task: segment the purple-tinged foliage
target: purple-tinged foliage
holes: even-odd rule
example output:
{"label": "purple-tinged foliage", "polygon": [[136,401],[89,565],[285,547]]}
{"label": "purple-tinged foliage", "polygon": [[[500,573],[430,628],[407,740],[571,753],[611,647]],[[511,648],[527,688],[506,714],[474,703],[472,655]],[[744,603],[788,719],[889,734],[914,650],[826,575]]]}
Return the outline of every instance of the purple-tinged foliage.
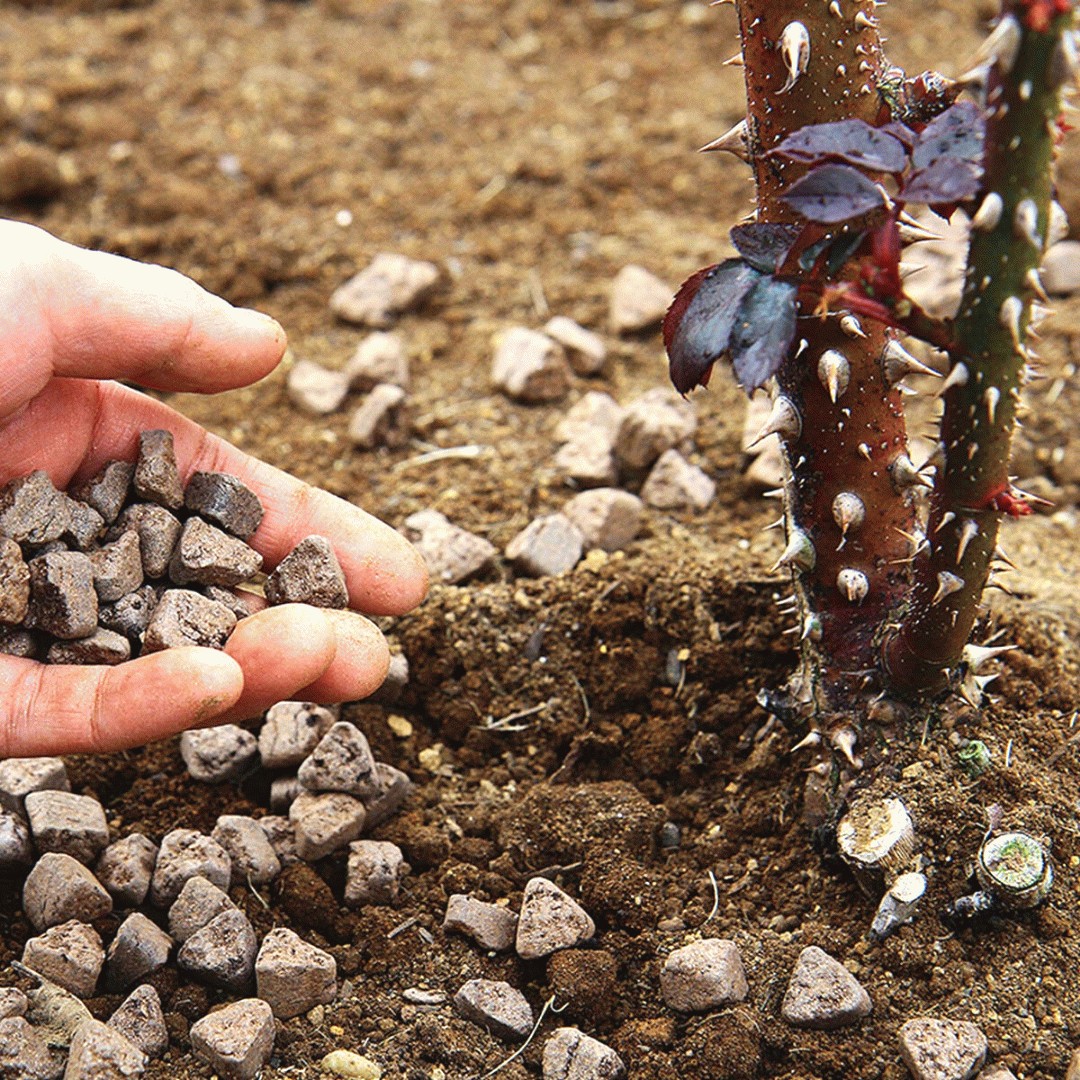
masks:
{"label": "purple-tinged foliage", "polygon": [[927,167],[913,174],[905,184],[900,194],[903,201],[921,203],[933,207],[954,205],[972,198],[980,192],[982,169],[970,161],[948,157],[942,157],[935,160]]}
{"label": "purple-tinged foliage", "polygon": [[941,159],[966,161],[981,166],[985,139],[985,119],[980,107],[970,101],[961,101],[953,105],[929,124],[920,134],[911,152],[912,164],[916,170],[925,169]]}
{"label": "purple-tinged foliage", "polygon": [[889,131],[878,129],[859,119],[849,119],[808,126],[793,132],[772,153],[808,164],[816,164],[826,161],[841,161],[870,170],[894,174],[902,172],[907,165],[907,151],[904,144]]}
{"label": "purple-tinged foliage", "polygon": [[735,226],[730,230],[729,237],[742,258],[755,269],[763,273],[771,274],[776,272],[803,231],[801,226],[788,223],[755,222]]}
{"label": "purple-tinged foliage", "polygon": [[764,276],[751,289],[742,304],[731,348],[732,360],[736,378],[747,394],[751,394],[776,373],[786,358],[795,336],[797,316],[797,286],[792,283]]}
{"label": "purple-tinged foliage", "polygon": [[839,224],[880,208],[884,205],[884,197],[878,186],[856,168],[841,164],[826,164],[816,168],[795,182],[782,196],[783,201],[808,220],[824,224]]}

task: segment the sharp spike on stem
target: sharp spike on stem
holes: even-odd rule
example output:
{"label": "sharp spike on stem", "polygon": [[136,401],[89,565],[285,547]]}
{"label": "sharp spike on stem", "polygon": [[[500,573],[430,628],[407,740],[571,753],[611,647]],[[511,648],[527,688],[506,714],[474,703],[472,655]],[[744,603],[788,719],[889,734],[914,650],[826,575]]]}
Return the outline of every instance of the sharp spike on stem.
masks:
{"label": "sharp spike on stem", "polygon": [[810,37],[806,27],[802,22],[794,21],[786,25],[781,35],[780,48],[784,63],[788,73],[788,78],[780,92],[784,93],[790,90],[806,71],[809,65],[811,49]]}
{"label": "sharp spike on stem", "polygon": [[750,444],[748,448],[752,448],[770,435],[776,434],[786,441],[792,441],[797,439],[801,433],[802,425],[800,414],[789,398],[782,394],[775,397],[770,415],[762,429]]}
{"label": "sharp spike on stem", "polygon": [[978,231],[990,232],[999,224],[1004,208],[1004,200],[998,192],[991,192],[986,195],[972,219],[972,228]]}
{"label": "sharp spike on stem", "polygon": [[801,750],[817,747],[822,743],[822,736],[820,731],[815,729],[810,731],[790,749],[789,753],[793,754]]}
{"label": "sharp spike on stem", "polygon": [[905,376],[917,374],[940,377],[936,370],[921,362],[903,347],[896,339],[890,338],[887,342],[882,355],[882,365],[886,379],[890,386],[896,386]]}
{"label": "sharp spike on stem", "polygon": [[996,411],[1001,396],[1000,391],[997,387],[988,387],[984,392],[983,397],[987,407],[988,416],[991,423],[995,423]]}
{"label": "sharp spike on stem", "polygon": [[970,543],[979,534],[979,528],[977,523],[972,519],[966,519],[960,527],[956,558],[956,564],[959,566]]}
{"label": "sharp spike on stem", "polygon": [[934,606],[950,595],[964,588],[965,583],[963,579],[958,576],[947,571],[937,573],[937,589],[931,601],[931,606]]}
{"label": "sharp spike on stem", "polygon": [[850,365],[846,357],[838,351],[830,349],[825,351],[820,358],[817,369],[819,380],[828,392],[831,401],[835,404],[847,389],[850,381],[851,372]]}
{"label": "sharp spike on stem", "polygon": [[963,648],[962,660],[972,672],[977,673],[988,663],[1000,656],[1016,649],[1017,645],[1009,645],[992,647],[986,646],[980,646],[970,643]]}
{"label": "sharp spike on stem", "polygon": [[750,150],[748,138],[748,129],[746,120],[742,120],[716,139],[700,148],[699,152],[728,152],[746,162],[750,162]]}
{"label": "sharp spike on stem", "polygon": [[856,770],[861,769],[863,764],[861,759],[855,756],[854,751],[857,741],[857,736],[854,730],[849,727],[834,730],[830,735],[830,741],[833,747],[839,751]]}
{"label": "sharp spike on stem", "polygon": [[807,572],[812,571],[816,563],[816,551],[809,534],[802,529],[794,526],[790,532],[787,545],[770,572],[774,572],[784,567],[790,567],[799,572]]}
{"label": "sharp spike on stem", "polygon": [[943,396],[954,387],[966,385],[970,376],[969,370],[966,364],[961,361],[956,363],[949,372],[938,392],[938,396]]}
{"label": "sharp spike on stem", "polygon": [[838,573],[836,582],[838,590],[850,603],[858,606],[862,604],[869,592],[870,587],[869,580],[866,574],[859,570],[850,567],[841,569]]}

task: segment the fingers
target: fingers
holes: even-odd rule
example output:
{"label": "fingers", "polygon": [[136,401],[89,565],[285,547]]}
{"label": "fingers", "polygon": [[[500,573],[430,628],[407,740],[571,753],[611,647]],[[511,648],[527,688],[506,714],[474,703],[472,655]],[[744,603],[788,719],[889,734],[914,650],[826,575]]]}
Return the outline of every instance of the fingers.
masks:
{"label": "fingers", "polygon": [[200,648],[180,648],[149,655],[114,667],[43,665],[27,660],[0,656],[0,757],[107,752],[140,745],[175,734],[229,708],[242,695],[244,675],[235,659],[219,651]]}
{"label": "fingers", "polygon": [[71,246],[30,225],[0,221],[0,340],[22,357],[19,370],[0,381],[0,416],[8,415],[44,387],[51,375],[130,380],[155,389],[215,392],[251,383],[269,372],[280,360],[285,348],[285,333],[273,319],[251,310],[234,308],[174,270]]}
{"label": "fingers", "polygon": [[249,541],[273,568],[305,535],[324,535],[333,546],[346,577],[351,606],[371,614],[401,614],[415,607],[426,594],[428,581],[425,563],[412,546],[394,529],[346,501],[319,490],[249,456],[154,399],[117,384],[57,379],[4,427],[0,445],[0,480],[44,467],[58,487],[67,487],[73,478],[93,475],[108,458],[135,459],[140,430],[163,427],[173,432],[177,458],[184,480],[197,470],[230,472],[256,491],[266,510],[261,526]]}
{"label": "fingers", "polygon": [[336,651],[333,661],[319,678],[292,695],[292,699],[325,703],[355,701],[369,696],[381,686],[386,677],[390,659],[388,646],[381,632],[368,620],[355,612],[343,611],[323,611],[333,629],[336,640]]}

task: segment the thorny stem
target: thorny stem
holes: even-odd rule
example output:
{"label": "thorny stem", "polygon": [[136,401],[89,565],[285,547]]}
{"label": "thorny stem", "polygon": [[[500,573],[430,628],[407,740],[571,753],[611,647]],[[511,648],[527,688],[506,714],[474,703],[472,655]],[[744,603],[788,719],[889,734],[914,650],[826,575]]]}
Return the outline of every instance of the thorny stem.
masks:
{"label": "thorny stem", "polygon": [[[902,489],[911,476],[896,476],[909,462],[900,394],[887,381],[880,361],[886,340],[882,327],[863,319],[861,338],[844,332],[836,311],[828,320],[814,316],[809,307],[803,310],[794,348],[778,375],[779,392],[794,406],[800,430],[785,432],[784,447],[792,479],[785,485],[788,550],[804,546],[789,558],[802,611],[803,670],[791,687],[797,703],[827,714],[841,711],[878,663],[879,628],[907,595],[911,549],[906,536],[915,533],[915,514]],[[759,222],[798,220],[780,197],[805,168],[767,153],[790,133],[808,125],[855,117],[876,123],[883,104],[875,87],[885,67],[873,2],[846,0],[737,0],[748,97],[748,149],[755,173]],[[827,381],[818,374],[821,357],[831,351],[844,370],[846,385],[833,401]],[[838,496],[845,496],[862,520],[843,531],[833,510]]]}
{"label": "thorny stem", "polygon": [[991,66],[987,90],[988,125],[984,191],[988,213],[972,232],[964,294],[955,327],[954,377],[946,394],[937,473],[927,533],[930,546],[917,563],[911,604],[900,628],[886,641],[885,658],[892,685],[905,692],[931,690],[945,686],[948,669],[958,663],[971,632],[997,545],[998,526],[1003,512],[1023,512],[1010,487],[1008,464],[1017,403],[1029,354],[1025,341],[1032,301],[1039,289],[1037,271],[1047,233],[1051,196],[1051,169],[1062,84],[1075,76],[1075,54],[1070,50],[1071,6],[1046,0],[1007,0],[997,37],[1003,42]]}

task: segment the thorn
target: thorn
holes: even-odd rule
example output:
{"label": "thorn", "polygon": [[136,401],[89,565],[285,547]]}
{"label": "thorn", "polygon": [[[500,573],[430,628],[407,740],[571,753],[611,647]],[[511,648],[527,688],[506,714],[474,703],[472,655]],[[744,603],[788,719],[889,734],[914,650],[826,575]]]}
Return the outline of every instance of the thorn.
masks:
{"label": "thorn", "polygon": [[838,0],[830,0],[829,7],[828,9],[833,16],[839,19],[843,18],[842,10]]}
{"label": "thorn", "polygon": [[853,729],[848,727],[833,731],[830,735],[830,741],[833,747],[841,752],[855,770],[861,769],[863,764],[861,759],[854,756],[854,749],[857,742],[857,736]]}
{"label": "thorn", "polygon": [[826,389],[832,402],[835,404],[848,388],[851,373],[849,363],[845,356],[836,350],[829,349],[825,351],[819,359],[817,371],[820,382]]}
{"label": "thorn", "polygon": [[873,29],[877,25],[876,21],[867,16],[864,12],[860,10],[856,14],[854,20],[854,24],[857,29]]}
{"label": "thorn", "polygon": [[1007,554],[999,543],[993,553],[993,558],[999,560],[1004,563],[1009,567],[1014,570],[1018,569],[1016,565]]}
{"label": "thorn", "polygon": [[964,647],[961,659],[973,673],[977,673],[988,663],[1005,653],[1015,650],[1018,646],[1010,645],[993,647],[979,646],[970,643]]}
{"label": "thorn", "polygon": [[846,541],[849,530],[858,530],[864,522],[866,514],[864,502],[855,493],[845,491],[837,494],[832,503],[832,511],[834,519],[841,531],[842,537],[838,550],[842,549]]}
{"label": "thorn", "polygon": [[864,338],[868,335],[863,331],[860,321],[851,313],[847,313],[841,316],[839,324],[842,331],[846,336],[857,338]]}
{"label": "thorn", "polygon": [[1002,196],[994,191],[986,195],[972,219],[971,224],[973,229],[984,232],[992,231],[997,225],[1003,213],[1004,203]]}
{"label": "thorn", "polygon": [[771,489],[762,493],[762,498],[773,499],[782,499],[785,494],[784,488],[774,488],[776,489]]}
{"label": "thorn", "polygon": [[1023,36],[1023,30],[1020,23],[1014,15],[1008,14],[1003,17],[984,41],[976,54],[974,64],[987,63],[997,65],[1001,74],[1007,76],[1012,70],[1017,59]]}
{"label": "thorn", "polygon": [[751,448],[770,435],[777,434],[786,441],[794,441],[800,436],[802,429],[801,418],[796,408],[789,398],[781,394],[775,398],[770,415],[762,429],[747,448]]}
{"label": "thorn", "polygon": [[886,380],[891,387],[895,386],[907,375],[918,374],[941,377],[936,370],[921,362],[909,352],[894,338],[890,338],[886,343],[881,359]]}
{"label": "thorn", "polygon": [[716,139],[700,148],[699,153],[719,151],[731,153],[745,162],[750,162],[750,153],[747,123],[744,119]]}
{"label": "thorn", "polygon": [[979,533],[979,528],[977,523],[972,519],[965,519],[959,530],[959,535],[956,559],[956,565],[960,564],[970,543]]}
{"label": "thorn", "polygon": [[1059,38],[1051,57],[1048,70],[1049,84],[1055,89],[1060,89],[1075,81],[1080,73],[1080,57],[1077,50],[1077,41],[1075,35],[1066,32]]}
{"label": "thorn", "polygon": [[723,61],[721,66],[726,66],[745,67],[745,61],[742,52],[740,51],[724,61]]}
{"label": "thorn", "polygon": [[761,532],[766,532],[778,528],[783,527],[785,523],[785,518],[782,516],[777,520],[762,528]]}
{"label": "thorn", "polygon": [[1038,206],[1032,198],[1025,198],[1019,202],[1015,210],[1013,222],[1014,232],[1018,238],[1026,240],[1037,250],[1041,251],[1043,246],[1042,238],[1038,232]]}
{"label": "thorn", "polygon": [[870,585],[867,575],[861,571],[853,568],[843,568],[838,572],[836,581],[838,590],[851,604],[860,605],[869,593]]}
{"label": "thorn", "polygon": [[961,361],[955,364],[946,377],[938,393],[939,397],[943,396],[952,388],[966,385],[968,381],[970,374],[966,365]]}
{"label": "thorn", "polygon": [[1050,303],[1050,298],[1045,289],[1039,269],[1033,266],[1025,276],[1024,282],[1038,298],[1045,303]]}
{"label": "thorn", "polygon": [[811,45],[808,30],[804,24],[795,20],[786,25],[781,35],[780,48],[789,77],[779,92],[784,93],[791,89],[808,68],[810,59]]}
{"label": "thorn", "polygon": [[816,614],[808,613],[803,620],[802,632],[800,637],[800,641],[804,641],[808,639],[816,641],[820,639],[822,630],[820,618]]}
{"label": "thorn", "polygon": [[952,510],[944,512],[938,524],[934,529],[935,535],[957,518],[956,515]]}
{"label": "thorn", "polygon": [[901,494],[918,487],[929,487],[933,485],[914,466],[909,456],[905,453],[900,453],[889,467],[889,471],[895,489]]}
{"label": "thorn", "polygon": [[872,451],[869,445],[865,443],[860,443],[857,448],[860,455],[868,461],[870,461],[872,457]]}
{"label": "thorn", "polygon": [[985,391],[983,397],[986,404],[990,422],[994,424],[996,415],[996,409],[1001,397],[1000,390],[996,387],[988,387]]}
{"label": "thorn", "polygon": [[1048,249],[1068,236],[1070,227],[1067,214],[1058,201],[1051,201],[1048,217],[1046,244]]}
{"label": "thorn", "polygon": [[956,575],[946,571],[942,571],[937,574],[938,587],[931,601],[932,607],[948,596],[964,588],[965,580]]}
{"label": "thorn", "polygon": [[1019,296],[1009,296],[1003,301],[999,310],[999,323],[1008,330],[1014,347],[1018,351],[1022,350],[1022,335],[1021,324],[1024,308],[1024,304]]}
{"label": "thorn", "polygon": [[816,551],[808,533],[801,528],[793,527],[790,532],[787,545],[770,572],[774,572],[783,567],[790,567],[799,572],[811,572],[816,564]]}
{"label": "thorn", "polygon": [[822,738],[821,732],[815,729],[807,733],[801,740],[791,747],[789,753],[793,754],[801,750],[815,747],[821,744]]}

